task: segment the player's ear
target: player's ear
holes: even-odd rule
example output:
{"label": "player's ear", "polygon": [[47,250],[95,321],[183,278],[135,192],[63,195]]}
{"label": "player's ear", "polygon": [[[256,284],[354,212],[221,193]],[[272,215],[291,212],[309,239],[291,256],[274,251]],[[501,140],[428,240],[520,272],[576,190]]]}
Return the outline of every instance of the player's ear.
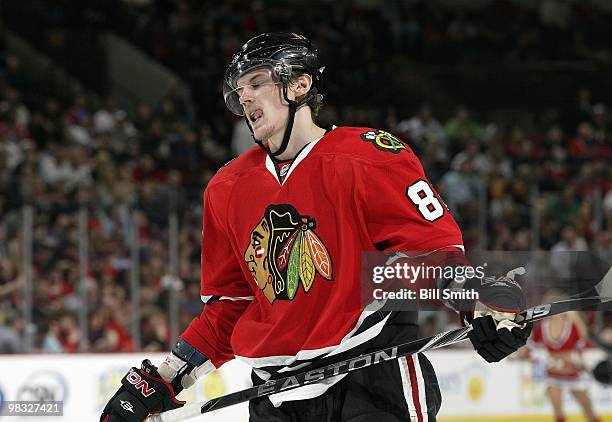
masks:
{"label": "player's ear", "polygon": [[299,100],[302,97],[307,94],[310,89],[312,85],[312,79],[310,75],[306,74],[302,74],[297,76],[292,79],[291,88],[295,94],[295,98]]}

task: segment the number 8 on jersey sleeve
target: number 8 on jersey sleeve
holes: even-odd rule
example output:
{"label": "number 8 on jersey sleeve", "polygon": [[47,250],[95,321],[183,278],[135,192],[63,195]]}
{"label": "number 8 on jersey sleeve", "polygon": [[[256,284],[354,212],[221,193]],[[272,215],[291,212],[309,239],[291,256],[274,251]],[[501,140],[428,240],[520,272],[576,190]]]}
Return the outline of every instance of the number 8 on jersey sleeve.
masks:
{"label": "number 8 on jersey sleeve", "polygon": [[409,199],[416,205],[419,212],[427,221],[432,222],[443,216],[444,212],[443,206],[430,186],[425,180],[420,179],[408,187],[406,193]]}

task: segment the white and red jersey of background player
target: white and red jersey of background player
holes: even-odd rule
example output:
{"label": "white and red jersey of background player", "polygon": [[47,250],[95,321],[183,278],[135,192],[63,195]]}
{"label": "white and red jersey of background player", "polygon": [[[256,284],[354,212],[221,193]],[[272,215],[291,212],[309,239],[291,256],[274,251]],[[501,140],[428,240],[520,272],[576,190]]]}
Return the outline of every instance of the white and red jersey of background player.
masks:
{"label": "white and red jersey of background player", "polygon": [[350,349],[375,337],[381,332],[386,319],[371,326],[364,326],[367,316],[360,298],[361,259],[363,251],[412,251],[463,250],[462,236],[455,221],[427,179],[420,162],[408,145],[386,132],[368,128],[337,127],[303,149],[280,178],[271,159],[260,148],[255,147],[223,167],[210,182],[204,195],[201,295],[206,305],[201,313],[180,336],[203,353],[217,366],[236,357],[255,367],[290,364],[298,360],[317,358]]}

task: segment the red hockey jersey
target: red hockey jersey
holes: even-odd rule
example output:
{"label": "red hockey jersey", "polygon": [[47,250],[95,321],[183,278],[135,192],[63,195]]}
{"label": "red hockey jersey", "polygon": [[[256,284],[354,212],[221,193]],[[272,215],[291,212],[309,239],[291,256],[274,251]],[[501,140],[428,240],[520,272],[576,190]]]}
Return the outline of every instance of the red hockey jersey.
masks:
{"label": "red hockey jersey", "polygon": [[238,357],[255,367],[284,364],[350,348],[377,336],[380,326],[355,334],[365,314],[360,299],[360,260],[363,251],[431,251],[446,248],[463,249],[461,231],[425,176],[420,161],[406,144],[387,132],[366,128],[338,127],[304,148],[295,159],[281,184],[272,160],[259,148],[254,148],[223,167],[210,182],[204,195],[201,295],[206,304],[201,315],[193,321],[181,336],[211,359],[217,367],[228,360]]}

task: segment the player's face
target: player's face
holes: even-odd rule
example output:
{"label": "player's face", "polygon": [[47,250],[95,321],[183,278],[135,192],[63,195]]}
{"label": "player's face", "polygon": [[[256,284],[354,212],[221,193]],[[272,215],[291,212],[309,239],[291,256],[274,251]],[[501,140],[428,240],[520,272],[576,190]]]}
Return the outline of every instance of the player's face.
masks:
{"label": "player's face", "polygon": [[269,226],[266,220],[262,219],[256,228],[252,231],[250,242],[245,254],[245,259],[252,275],[255,281],[261,289],[265,289],[267,282],[271,283],[272,277],[268,267],[268,250],[270,234]]}
{"label": "player's face", "polygon": [[288,105],[283,99],[281,90],[282,84],[274,81],[270,70],[265,68],[251,71],[239,78],[236,84],[240,102],[244,110],[247,119],[253,130],[255,138],[262,141],[266,141],[276,136],[282,136],[287,121],[288,113]]}

